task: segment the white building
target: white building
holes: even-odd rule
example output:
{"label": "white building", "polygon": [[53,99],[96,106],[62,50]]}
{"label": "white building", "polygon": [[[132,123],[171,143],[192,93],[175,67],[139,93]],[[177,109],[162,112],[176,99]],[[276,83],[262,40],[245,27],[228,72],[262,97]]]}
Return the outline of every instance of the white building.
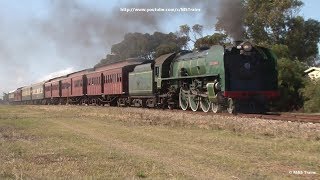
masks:
{"label": "white building", "polygon": [[307,75],[308,73],[308,76],[312,79],[316,79],[320,78],[320,68],[316,67],[312,67],[304,71]]}

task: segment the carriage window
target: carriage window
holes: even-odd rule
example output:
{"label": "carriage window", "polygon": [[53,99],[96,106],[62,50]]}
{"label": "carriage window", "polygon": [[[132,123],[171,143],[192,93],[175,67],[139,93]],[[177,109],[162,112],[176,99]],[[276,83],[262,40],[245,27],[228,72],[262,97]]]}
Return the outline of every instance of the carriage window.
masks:
{"label": "carriage window", "polygon": [[119,81],[122,82],[122,76],[123,75],[119,74]]}

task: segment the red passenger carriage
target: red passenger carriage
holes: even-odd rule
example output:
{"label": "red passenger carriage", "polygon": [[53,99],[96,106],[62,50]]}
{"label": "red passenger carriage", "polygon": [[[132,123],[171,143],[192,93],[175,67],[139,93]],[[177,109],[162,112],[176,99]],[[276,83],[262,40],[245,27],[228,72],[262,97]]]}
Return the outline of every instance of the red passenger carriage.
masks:
{"label": "red passenger carriage", "polygon": [[22,90],[21,89],[23,88],[18,88],[18,89],[14,91],[14,102],[17,103],[21,102],[22,100]]}
{"label": "red passenger carriage", "polygon": [[51,79],[44,83],[44,95],[46,103],[47,104],[58,104],[60,103],[61,91],[60,93],[61,85],[60,81],[66,77],[67,76],[62,76],[60,77],[59,77]]}
{"label": "red passenger carriage", "polygon": [[124,61],[95,68],[94,72],[86,74],[87,82],[88,80],[87,89],[87,94],[89,97],[89,102],[93,103],[104,104],[116,105],[120,101],[125,99],[121,96],[128,94],[128,73],[131,72],[136,65],[141,64],[147,60],[132,58]]}
{"label": "red passenger carriage", "polygon": [[75,104],[86,103],[87,99],[86,97],[87,93],[87,81],[86,74],[92,71],[92,69],[86,69],[68,75],[65,79],[61,81],[61,84],[63,84],[62,92],[62,96],[61,96],[63,101],[66,102]]}

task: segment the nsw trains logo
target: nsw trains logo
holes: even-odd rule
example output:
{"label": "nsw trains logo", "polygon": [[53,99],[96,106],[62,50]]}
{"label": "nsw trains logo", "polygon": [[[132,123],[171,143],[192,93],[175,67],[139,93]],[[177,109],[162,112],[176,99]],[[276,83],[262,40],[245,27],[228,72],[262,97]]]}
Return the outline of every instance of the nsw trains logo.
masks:
{"label": "nsw trains logo", "polygon": [[217,61],[213,61],[209,63],[211,64],[210,65],[214,66],[219,65],[219,62]]}

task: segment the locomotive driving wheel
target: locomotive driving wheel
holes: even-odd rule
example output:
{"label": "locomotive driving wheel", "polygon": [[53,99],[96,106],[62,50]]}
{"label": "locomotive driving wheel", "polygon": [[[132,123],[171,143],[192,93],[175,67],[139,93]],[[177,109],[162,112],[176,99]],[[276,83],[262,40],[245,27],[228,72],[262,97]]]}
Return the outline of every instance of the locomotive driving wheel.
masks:
{"label": "locomotive driving wheel", "polygon": [[208,97],[201,97],[200,100],[200,106],[203,112],[208,112],[210,109],[211,104]]}
{"label": "locomotive driving wheel", "polygon": [[189,101],[189,105],[192,111],[197,111],[199,108],[199,103],[200,105],[199,101],[199,97],[195,96],[189,95],[188,99]]}
{"label": "locomotive driving wheel", "polygon": [[227,110],[229,114],[235,114],[236,112],[236,105],[232,98],[228,98],[227,103],[228,103]]}
{"label": "locomotive driving wheel", "polygon": [[185,93],[184,92],[182,88],[180,89],[179,98],[179,104],[182,110],[185,110],[183,111],[187,110],[188,106],[189,106],[188,99],[188,95]]}
{"label": "locomotive driving wheel", "polygon": [[212,105],[212,109],[213,113],[218,113],[222,112],[222,108],[221,104],[217,103],[219,102],[216,102],[212,103],[211,107]]}

